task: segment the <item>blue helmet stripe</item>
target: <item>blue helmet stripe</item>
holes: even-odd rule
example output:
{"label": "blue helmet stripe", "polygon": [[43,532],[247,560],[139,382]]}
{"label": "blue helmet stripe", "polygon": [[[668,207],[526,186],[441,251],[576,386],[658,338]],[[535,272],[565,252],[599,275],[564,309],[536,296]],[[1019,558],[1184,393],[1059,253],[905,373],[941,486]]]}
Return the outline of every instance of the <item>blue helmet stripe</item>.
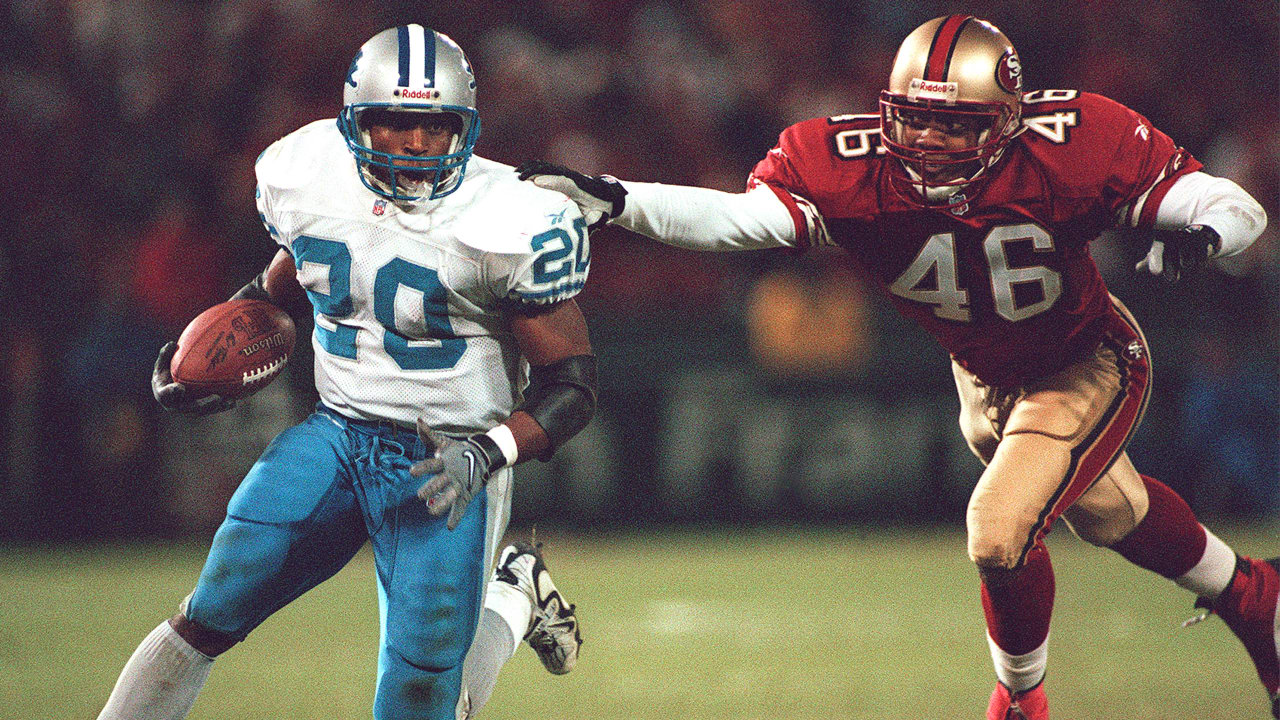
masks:
{"label": "blue helmet stripe", "polygon": [[424,29],[424,87],[434,87],[434,77],[436,62],[436,33],[432,30]]}
{"label": "blue helmet stripe", "polygon": [[408,86],[409,82],[410,57],[409,30],[409,26],[402,25],[397,28],[398,44],[399,76],[398,85],[402,87]]}

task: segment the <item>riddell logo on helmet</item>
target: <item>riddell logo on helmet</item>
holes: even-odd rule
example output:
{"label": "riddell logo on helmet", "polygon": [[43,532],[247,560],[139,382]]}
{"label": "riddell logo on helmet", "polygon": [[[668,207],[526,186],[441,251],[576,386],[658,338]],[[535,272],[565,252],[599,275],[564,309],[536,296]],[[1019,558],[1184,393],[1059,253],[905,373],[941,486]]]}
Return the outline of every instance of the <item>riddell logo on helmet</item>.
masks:
{"label": "riddell logo on helmet", "polygon": [[397,96],[403,99],[438,99],[441,93],[437,90],[418,90],[407,88],[401,88],[393,91],[393,95]]}
{"label": "riddell logo on helmet", "polygon": [[908,90],[908,100],[940,100],[946,102],[955,102],[958,97],[958,84],[954,82],[929,81],[921,78],[912,78]]}

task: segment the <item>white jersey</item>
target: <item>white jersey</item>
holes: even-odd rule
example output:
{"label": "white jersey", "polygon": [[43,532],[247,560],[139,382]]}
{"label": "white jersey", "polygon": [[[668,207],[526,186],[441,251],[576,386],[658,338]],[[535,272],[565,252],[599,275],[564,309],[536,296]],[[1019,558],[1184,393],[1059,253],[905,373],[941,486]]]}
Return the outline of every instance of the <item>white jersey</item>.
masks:
{"label": "white jersey", "polygon": [[399,206],[372,193],[359,180],[354,159],[332,119],[309,124],[271,145],[256,162],[258,210],[272,238],[293,256],[299,281],[314,306],[315,383],[323,403],[352,418],[392,421],[412,426],[418,417],[443,432],[468,433],[486,430],[506,419],[521,400],[529,369],[505,320],[503,310],[524,303],[545,304],[573,298],[585,284],[590,263],[586,224],[575,204],[562,195],[519,180],[511,167],[472,156],[459,190],[439,200]]}

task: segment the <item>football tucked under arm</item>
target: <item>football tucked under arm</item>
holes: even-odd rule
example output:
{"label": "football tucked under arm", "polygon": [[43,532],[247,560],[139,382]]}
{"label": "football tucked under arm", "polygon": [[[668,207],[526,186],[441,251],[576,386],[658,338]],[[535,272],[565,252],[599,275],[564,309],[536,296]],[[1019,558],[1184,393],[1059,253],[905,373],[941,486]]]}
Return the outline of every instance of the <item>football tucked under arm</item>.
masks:
{"label": "football tucked under arm", "polygon": [[207,310],[191,323],[178,341],[168,343],[160,349],[152,376],[153,396],[165,409],[183,414],[206,415],[227,410],[235,405],[235,399],[251,394],[270,382],[286,364],[294,343],[296,318],[309,315],[305,292],[298,283],[292,257],[282,248],[265,269],[223,303]]}

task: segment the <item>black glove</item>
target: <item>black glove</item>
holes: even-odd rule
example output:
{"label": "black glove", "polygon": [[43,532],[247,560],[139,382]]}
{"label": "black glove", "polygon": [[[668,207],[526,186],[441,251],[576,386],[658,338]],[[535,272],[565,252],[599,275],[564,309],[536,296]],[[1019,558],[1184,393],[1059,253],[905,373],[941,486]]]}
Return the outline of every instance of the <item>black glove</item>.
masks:
{"label": "black glove", "polygon": [[578,206],[591,231],[596,230],[623,212],[627,190],[614,178],[607,175],[589,176],[559,165],[540,160],[529,160],[515,168],[520,180],[530,180],[537,186],[564,194]]}
{"label": "black glove", "polygon": [[185,386],[173,380],[170,370],[170,364],[177,348],[176,341],[170,341],[161,348],[154,367],[151,383],[154,397],[160,405],[169,411],[198,416],[206,415],[224,411],[234,407],[235,401],[216,394],[196,396]]}
{"label": "black glove", "polygon": [[[431,456],[411,466],[410,473],[414,476],[433,475],[418,491],[417,496],[426,502],[430,513],[438,516],[449,510],[447,526],[450,531],[456,529],[474,495],[482,491],[498,459],[490,455],[492,451],[501,452],[487,436],[479,435],[461,440],[452,439],[431,429],[419,418],[416,431],[429,450],[434,449]],[[490,451],[485,451],[484,443],[492,446]]]}
{"label": "black glove", "polygon": [[1175,282],[1184,274],[1206,263],[1208,259],[1217,253],[1221,243],[1221,236],[1210,227],[1202,225],[1190,225],[1179,231],[1162,234],[1161,239],[1154,240],[1148,254],[1135,266],[1135,270],[1161,276],[1170,282]]}

